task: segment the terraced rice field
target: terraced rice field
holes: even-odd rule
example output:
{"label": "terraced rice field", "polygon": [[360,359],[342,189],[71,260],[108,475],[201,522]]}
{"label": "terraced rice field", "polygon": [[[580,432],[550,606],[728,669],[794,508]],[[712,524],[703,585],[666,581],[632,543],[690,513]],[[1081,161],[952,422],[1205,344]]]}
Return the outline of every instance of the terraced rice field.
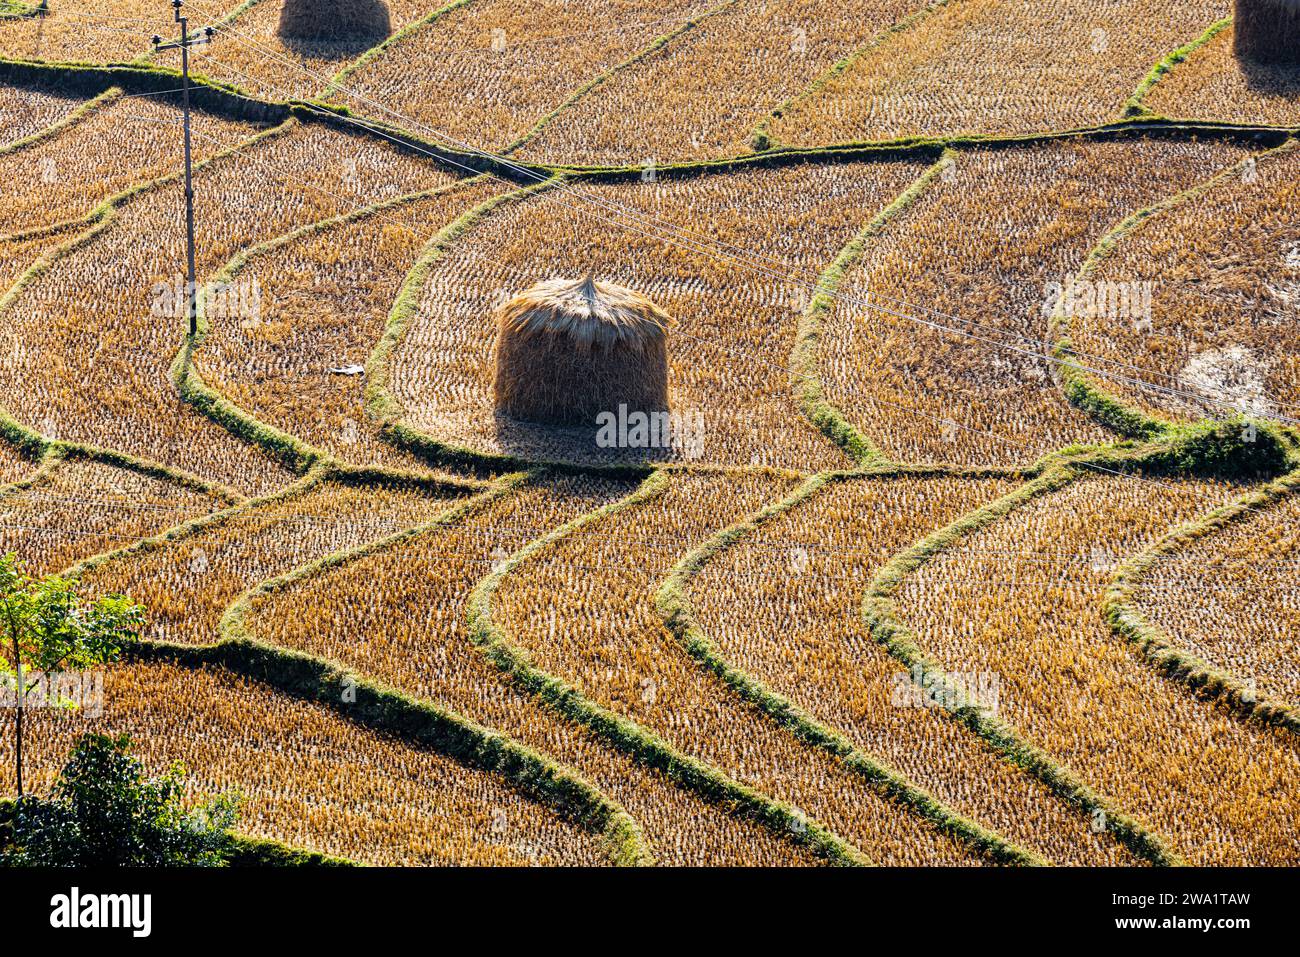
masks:
{"label": "terraced rice field", "polygon": [[[685,587],[700,629],[722,659],[805,710],[819,724],[846,737],[853,747],[899,772],[957,810],[1051,862],[1062,864],[1127,864],[1134,859],[1107,834],[1095,831],[1089,818],[1061,802],[1043,784],[1015,768],[985,742],[931,706],[900,707],[900,689],[911,687],[911,673],[870,637],[859,614],[862,595],[883,563],[913,540],[1014,489],[1015,479],[963,479],[935,475],[837,481],[788,499],[789,504],[705,563]],[[879,522],[880,515],[906,516],[905,520]]]}
{"label": "terraced rice field", "polygon": [[466,628],[466,608],[475,584],[531,539],[633,491],[627,483],[561,480],[533,483],[444,522],[271,593],[252,597],[246,619],[247,628],[262,641],[333,660],[357,673],[455,711],[557,757],[616,798],[642,824],[653,858],[665,865],[784,864],[810,862],[788,834],[776,834],[724,812],[650,767],[640,765],[622,749],[537,701],[482,654]]}
{"label": "terraced rice field", "polygon": [[340,75],[331,100],[375,119],[404,126],[422,136],[449,143],[471,143],[480,149],[503,150],[517,143],[549,112],[561,106],[578,88],[713,6],[706,0],[669,0],[651,7],[625,0],[476,0],[470,3],[445,5],[438,16],[398,37],[383,52]]}
{"label": "terraced rice field", "polygon": [[[242,11],[221,28],[220,42],[198,49],[194,69],[213,79],[233,86],[260,99],[273,101],[312,97],[327,90],[334,75],[349,65],[382,37],[314,41],[283,38],[278,33],[281,5],[263,0]],[[429,10],[428,4],[415,0],[395,0],[387,4],[393,29],[398,30],[421,19]],[[190,6],[206,14],[206,20],[216,22],[222,4],[213,0]]]}
{"label": "terraced rice field", "polygon": [[653,731],[678,749],[757,789],[786,800],[856,844],[870,859],[887,864],[972,864],[980,859],[972,849],[936,832],[917,816],[889,802],[841,764],[800,744],[762,717],[719,680],[701,669],[663,626],[650,599],[656,584],[685,547],[789,491],[789,481],[757,474],[742,480],[681,476],[644,502],[629,503],[555,540],[505,578],[490,611],[509,641],[519,645],[536,667],[560,677],[600,705]]}
{"label": "terraced rice field", "polygon": [[[0,87],[0,117],[3,121],[3,131],[0,135],[0,144],[6,147],[39,133],[66,118],[84,104],[81,98],[45,84]],[[0,25],[0,34],[5,30],[5,25]]]}
{"label": "terraced rice field", "polygon": [[996,673],[1000,678],[999,714],[1017,733],[1079,774],[1084,782],[1142,820],[1188,862],[1206,864],[1280,864],[1297,859],[1296,837],[1289,823],[1290,784],[1300,773],[1300,750],[1294,733],[1249,725],[1161,675],[1107,625],[1100,612],[1100,599],[1118,557],[1144,550],[1172,528],[1234,497],[1235,488],[1199,483],[1167,483],[1163,493],[1135,479],[1093,477],[1026,502],[996,522],[957,541],[904,580],[896,595],[897,617],[911,629],[922,651],[947,672]]}
{"label": "terraced rice field", "polygon": [[[184,218],[171,191],[158,186],[129,199],[50,260],[46,268],[28,278],[22,296],[7,303],[1,351],[24,358],[0,373],[9,413],[53,438],[97,443],[151,458],[252,493],[287,483],[287,473],[272,459],[195,413],[179,399],[167,373],[178,351],[177,333],[183,328],[184,274],[176,265],[184,262]],[[200,269],[206,276],[240,250],[298,227],[387,198],[451,182],[451,178],[387,147],[315,126],[293,127],[241,147],[196,173],[196,184],[210,199],[207,222],[222,241],[206,245]],[[249,191],[245,179],[249,162],[257,164],[261,179],[279,187]],[[245,321],[241,296],[228,318]],[[83,401],[88,390],[96,401]]]}
{"label": "terraced rice field", "polygon": [[34,475],[39,468],[39,463],[18,448],[7,443],[0,443],[0,480],[7,486],[12,483],[20,481]]}
{"label": "terraced rice field", "polygon": [[[75,123],[30,148],[0,156],[0,174],[4,204],[0,230],[5,235],[20,234],[83,218],[105,200],[138,184],[174,174],[182,154],[176,126],[181,118],[173,107],[145,98],[126,98],[109,94],[109,98]],[[238,145],[258,131],[250,124],[230,121],[200,112],[195,119],[194,134],[198,161]],[[114,132],[126,128],[134,134],[118,143]],[[33,189],[29,178],[33,172],[40,189]]]}
{"label": "terraced rice field", "polygon": [[1047,5],[1010,5],[1003,0],[957,0],[937,6],[912,27],[864,50],[852,63],[779,112],[769,128],[775,141],[800,146],[957,134],[1028,133],[1101,125],[1122,116],[1125,101],[1159,59],[1197,36],[1228,11],[1223,0],[1147,0],[1139,4],[1110,0],[1073,0]]}
{"label": "terraced rice field", "polygon": [[[1096,242],[1132,210],[1194,185],[1247,156],[1238,148],[1152,141],[1071,143],[1013,150],[958,152],[911,202],[880,226],[846,274],[822,324],[819,370],[827,397],[889,458],[907,462],[930,461],[975,466],[1027,464],[1064,445],[1104,441],[1105,432],[1066,402],[1056,381],[1059,372],[1045,349],[1052,306]],[[1127,354],[1088,339],[1077,344],[1089,368],[1112,378],[1128,378]]]}
{"label": "terraced rice field", "polygon": [[[389,35],[343,31],[305,41],[279,36],[283,0],[185,2],[192,26],[219,24],[213,42],[193,50],[196,96],[192,129],[198,329],[189,331],[178,54],[150,51],[150,36],[176,33],[167,2],[58,0],[44,16],[0,16],[0,543],[36,574],[67,573],[91,596],[125,593],[147,607],[147,623],[121,659],[91,673],[104,691],[90,709],[34,709],[26,720],[26,782],[43,795],[85,731],[128,732],[151,773],[183,760],[193,775],[187,801],[242,791],[239,834],[374,865],[949,866],[1296,865],[1299,861],[1295,562],[1300,441],[1300,240],[1296,71],[1236,59],[1226,0],[1028,4],[997,0],[670,0],[655,7],[618,0],[388,0]],[[552,400],[655,394],[675,437],[597,439],[586,416],[558,423],[504,413],[496,387],[521,384]],[[0,800],[15,791],[12,708],[0,707]],[[510,373],[498,349],[548,337]],[[570,280],[554,299],[532,287]]]}
{"label": "terraced rice field", "polygon": [[[173,29],[172,12],[168,4],[149,0],[114,0],[109,11],[94,0],[68,0],[51,4],[46,15],[38,17],[16,17],[0,20],[0,55],[7,59],[36,61],[98,64],[127,62],[144,54],[149,50],[151,35],[168,33]],[[214,3],[215,7],[223,12],[235,4]]]}
{"label": "terraced rice field", "polygon": [[[295,237],[241,253],[226,282],[255,285],[261,292],[260,313],[237,323],[213,323],[195,367],[211,386],[257,418],[347,461],[417,468],[421,463],[378,439],[373,422],[364,413],[364,376],[359,373],[385,326],[392,303],[427,242],[453,219],[504,189],[498,181],[490,180],[444,186],[392,202],[379,209],[337,217],[308,226]],[[320,309],[322,292],[331,308]]]}
{"label": "terraced rice field", "polygon": [[1157,383],[1162,388],[1140,390],[1123,381],[1102,384],[1103,389],[1148,414],[1186,420],[1231,409],[1255,416],[1295,419],[1300,401],[1300,362],[1296,350],[1296,311],[1300,303],[1300,226],[1293,217],[1300,154],[1290,145],[1202,184],[1116,237],[1087,277],[1097,283],[1122,280],[1151,284],[1151,312],[1148,323],[1115,323],[1083,311],[1071,323],[1071,338],[1079,352],[1129,364],[1140,379]]}
{"label": "terraced rice field", "polygon": [[1298,503],[1292,480],[1277,499],[1250,494],[1207,522],[1192,525],[1161,543],[1152,556],[1133,576],[1133,602],[1149,621],[1167,636],[1170,644],[1241,681],[1252,696],[1293,708],[1300,699],[1300,677],[1296,669],[1296,639],[1300,617],[1296,588]]}
{"label": "terraced rice field", "polygon": [[131,543],[228,505],[228,497],[140,472],[99,462],[72,459],[54,462],[39,478],[0,496],[0,549],[22,555],[33,573],[56,573],[81,559]]}
{"label": "terraced rice field", "polygon": [[[245,798],[240,821],[250,834],[277,838],[372,864],[461,866],[592,865],[603,863],[599,835],[592,835],[561,819],[552,808],[527,800],[490,773],[469,769],[431,751],[413,748],[360,728],[319,705],[310,705],[218,670],[196,670],[160,664],[123,666],[106,678],[104,715],[38,722],[28,739],[35,750],[38,787],[49,780],[77,732],[100,729],[131,733],[148,768],[156,774],[178,759],[194,770],[192,785],[196,798],[239,789]],[[379,826],[368,809],[376,805],[390,808]],[[13,755],[0,748],[8,774]],[[11,730],[1,723],[6,744],[12,740]],[[178,716],[175,701],[184,700],[187,706]]]}
{"label": "terraced rice field", "polygon": [[894,0],[873,0],[836,4],[815,0],[778,4],[762,0],[741,0],[721,4],[691,27],[621,64],[589,92],[563,108],[538,134],[514,153],[523,160],[588,165],[623,165],[732,155],[747,149],[753,125],[835,63],[909,13],[915,4]]}
{"label": "terraced rice field", "polygon": [[220,514],[162,539],[145,539],[136,547],[106,555],[80,574],[84,584],[98,592],[130,594],[151,607],[150,637],[171,642],[210,644],[219,638],[221,616],[239,595],[267,579],[282,575],[332,553],[381,539],[431,517],[465,491],[459,488],[384,485],[307,479],[283,492]]}
{"label": "terraced rice field", "polygon": [[1239,60],[1232,53],[1233,28],[1229,25],[1189,54],[1143,98],[1142,105],[1151,112],[1170,117],[1198,117],[1226,122],[1253,123],[1291,127],[1300,123],[1300,69],[1283,65],[1263,64]]}
{"label": "terraced rice field", "polygon": [[[702,419],[702,441],[696,448],[666,449],[658,457],[720,464],[827,468],[848,462],[802,419],[789,394],[788,367],[797,319],[823,264],[851,239],[865,212],[881,208],[922,169],[912,163],[865,163],[834,167],[807,166],[629,185],[562,185],[491,210],[432,267],[417,307],[393,356],[389,382],[403,424],[439,442],[490,452],[540,459],[591,460],[595,453],[590,433],[499,422],[493,417],[490,394],[493,371],[493,307],[547,275],[580,278],[590,272],[647,292],[677,320],[671,358],[676,410]],[[613,205],[662,225],[632,233],[609,230]],[[779,200],[790,232],[774,234],[766,230],[763,204]],[[726,262],[699,250],[702,239],[728,246]],[[647,457],[633,449],[625,457]]]}

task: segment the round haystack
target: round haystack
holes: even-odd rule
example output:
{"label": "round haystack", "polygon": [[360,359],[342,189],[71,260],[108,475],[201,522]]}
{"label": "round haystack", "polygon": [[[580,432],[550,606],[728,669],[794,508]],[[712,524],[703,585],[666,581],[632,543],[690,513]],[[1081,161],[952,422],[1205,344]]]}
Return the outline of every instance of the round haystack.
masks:
{"label": "round haystack", "polygon": [[1238,57],[1258,63],[1300,65],[1300,0],[1235,0],[1233,51]]}
{"label": "round haystack", "polygon": [[621,404],[629,412],[665,412],[669,409],[667,383],[667,332],[671,319],[650,300],[630,289],[589,278],[579,280],[554,279],[540,282],[499,309],[494,391],[496,410],[514,419],[551,424],[593,425],[600,412],[618,413]]}
{"label": "round haystack", "polygon": [[389,11],[383,0],[285,0],[280,15],[278,34],[287,39],[310,41],[346,41],[387,37],[391,31]]}

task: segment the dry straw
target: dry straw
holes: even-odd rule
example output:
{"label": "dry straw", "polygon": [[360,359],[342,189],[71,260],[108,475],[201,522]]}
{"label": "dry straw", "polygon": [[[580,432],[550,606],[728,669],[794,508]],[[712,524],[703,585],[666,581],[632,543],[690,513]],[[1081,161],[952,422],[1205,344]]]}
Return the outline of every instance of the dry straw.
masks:
{"label": "dry straw", "polygon": [[387,37],[391,31],[389,11],[383,0],[286,0],[281,11],[278,33],[281,37],[300,40],[327,41],[340,41],[361,38]]}
{"label": "dry straw", "polygon": [[1287,64],[1300,64],[1300,0],[1235,0],[1233,52],[1240,57],[1262,63]]}
{"label": "dry straw", "polygon": [[557,279],[542,281],[506,303],[499,311],[494,392],[497,411],[516,419],[553,424],[594,424],[597,414],[625,405],[628,411],[659,412],[668,410],[667,377],[667,332],[671,318],[650,300],[636,292],[611,283],[594,281],[590,276],[583,280]]}

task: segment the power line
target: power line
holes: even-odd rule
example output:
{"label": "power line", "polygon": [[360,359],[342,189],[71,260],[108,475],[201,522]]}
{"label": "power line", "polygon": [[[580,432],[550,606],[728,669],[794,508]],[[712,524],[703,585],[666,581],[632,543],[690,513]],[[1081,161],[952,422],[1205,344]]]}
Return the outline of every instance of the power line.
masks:
{"label": "power line", "polygon": [[[1009,442],[1012,441],[1003,436],[999,436],[994,433],[983,433],[998,439],[1002,441],[1007,441]],[[696,249],[692,251],[703,252],[707,255],[707,250],[702,250]],[[706,345],[710,344],[706,340],[696,340],[701,342]],[[883,401],[878,398],[872,398],[872,401],[878,402]],[[775,368],[780,368],[771,363],[767,363]],[[951,420],[946,420],[944,424],[950,424]],[[789,369],[783,369],[783,371],[789,373]],[[307,70],[306,71],[304,67],[304,72],[311,73],[311,71]],[[536,179],[538,174],[533,174]],[[380,135],[387,135],[380,132]],[[974,430],[977,431],[983,432],[983,430]],[[422,152],[426,152],[428,151],[420,150]],[[386,138],[392,139],[392,137],[388,137]],[[367,126],[362,128],[368,128]],[[1088,467],[1094,467],[1093,465]],[[923,413],[917,413],[920,414],[925,414]],[[378,130],[374,132],[379,132]],[[428,155],[433,155],[432,153]],[[458,163],[454,165],[459,165]],[[1121,474],[1117,472],[1116,474]],[[478,171],[473,171],[476,172]],[[902,407],[905,408],[907,407]],[[911,410],[914,411],[916,410]]]}
{"label": "power line", "polygon": [[[983,435],[1014,446],[1023,447],[1023,443],[1018,443],[1012,438],[928,414],[921,410],[884,399],[850,386],[851,391],[878,405],[887,405],[946,425],[950,424],[967,431]],[[1096,463],[1077,463],[1082,466],[1100,472],[1132,479],[1138,478],[1129,473],[1103,466]],[[800,376],[788,368],[748,353],[743,350],[731,350],[737,351],[751,360],[765,364],[788,375]],[[701,345],[716,348],[725,348],[707,339],[679,331],[679,333]],[[470,254],[489,260],[504,268],[510,269],[510,265],[472,248]],[[1176,486],[1143,477],[1142,480],[1166,489],[1177,490]],[[544,201],[559,202],[553,194],[546,194]],[[267,162],[263,156],[251,157],[262,165]],[[768,391],[769,395],[786,395]],[[806,379],[815,379],[815,377],[801,376]],[[241,150],[242,155],[247,155],[246,151]]]}

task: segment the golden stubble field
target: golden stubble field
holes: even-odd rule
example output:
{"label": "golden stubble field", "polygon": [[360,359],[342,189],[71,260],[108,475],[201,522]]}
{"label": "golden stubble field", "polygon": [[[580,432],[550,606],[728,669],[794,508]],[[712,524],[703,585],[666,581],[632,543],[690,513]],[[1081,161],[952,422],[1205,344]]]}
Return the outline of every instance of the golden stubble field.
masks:
{"label": "golden stubble field", "polygon": [[[201,326],[191,338],[183,321],[185,220],[173,54],[151,55],[148,37],[174,30],[165,3],[69,1],[0,18],[0,550],[19,553],[35,573],[71,572],[90,594],[126,592],[149,607],[143,645],[93,677],[94,707],[33,713],[26,729],[32,787],[45,792],[79,733],[128,732],[151,771],[186,762],[192,798],[242,792],[240,832],[367,863],[402,865],[996,865],[1297,864],[1297,654],[1296,417],[1300,236],[1294,221],[1300,68],[1238,60],[1223,0],[1034,4],[994,0],[717,0],[644,5],[573,0],[389,0],[390,35],[312,42],[278,35],[281,0],[187,2],[192,21],[221,27],[193,59],[199,82],[223,85],[193,115]],[[547,426],[505,418],[492,404],[498,307],[539,281],[589,277],[635,289],[667,312],[671,410],[698,426],[691,446],[600,448],[587,425]],[[12,792],[12,713],[0,710],[0,798]],[[1126,295],[1077,311],[1058,306],[1070,285]],[[968,678],[987,698],[944,707],[941,690]]]}

